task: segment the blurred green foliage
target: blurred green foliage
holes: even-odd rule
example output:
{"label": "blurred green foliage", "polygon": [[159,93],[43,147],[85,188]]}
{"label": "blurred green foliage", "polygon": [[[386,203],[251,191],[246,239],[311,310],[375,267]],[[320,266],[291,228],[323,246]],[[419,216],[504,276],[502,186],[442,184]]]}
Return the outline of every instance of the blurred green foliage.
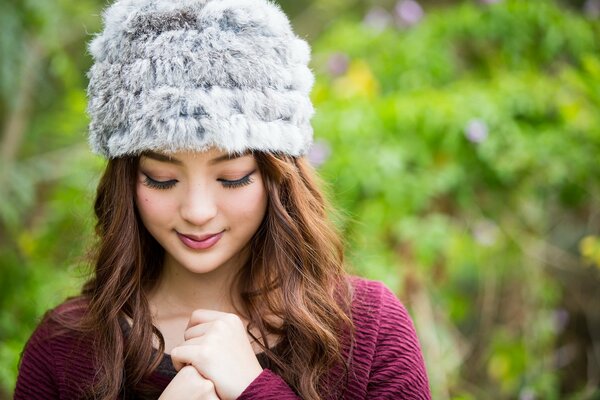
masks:
{"label": "blurred green foliage", "polygon": [[[427,13],[416,25],[400,27],[386,22],[370,24],[354,20],[336,20],[314,45],[314,60],[319,76],[314,95],[317,111],[314,125],[321,145],[333,152],[321,170],[342,208],[352,215],[345,224],[353,264],[359,273],[384,280],[394,287],[412,309],[427,360],[435,398],[528,398],[553,399],[597,397],[600,337],[593,334],[599,329],[598,268],[591,266],[596,260],[600,182],[600,32],[598,23],[546,0],[506,1],[495,4],[468,3]],[[565,329],[563,297],[586,282],[595,282],[585,302],[572,310],[586,317],[589,331],[577,332],[592,339],[588,354],[568,355],[569,343],[559,344],[559,337]],[[579,377],[561,384],[562,367],[573,368],[576,356],[584,359]],[[586,235],[587,264],[577,254],[578,241]]]}
{"label": "blurred green foliage", "polygon": [[[349,241],[348,254],[354,272],[387,282],[410,308],[421,340],[435,399],[599,399],[600,369],[600,206],[600,28],[597,17],[581,2],[560,3],[551,0],[445,1],[424,4],[423,13],[400,11],[403,1],[383,2],[370,10],[369,2],[316,1],[308,3],[282,2],[308,36],[313,36],[313,66],[318,78],[312,95],[317,112],[313,121],[316,141],[311,157],[328,183],[334,202],[348,217],[339,223]],[[85,275],[85,252],[93,243],[91,204],[102,161],[90,155],[85,142],[85,72],[91,63],[84,49],[89,33],[99,31],[101,1],[9,0],[0,3],[0,117],[1,127],[0,222],[0,398],[9,397],[15,382],[19,353],[42,313],[77,291]],[[314,21],[342,10],[333,21],[314,28]]]}

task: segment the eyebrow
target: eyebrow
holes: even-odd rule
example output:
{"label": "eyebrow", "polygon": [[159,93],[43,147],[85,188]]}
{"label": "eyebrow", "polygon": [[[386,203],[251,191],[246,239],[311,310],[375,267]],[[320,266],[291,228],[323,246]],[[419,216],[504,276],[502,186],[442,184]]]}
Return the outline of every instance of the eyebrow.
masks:
{"label": "eyebrow", "polygon": [[170,163],[178,165],[182,165],[184,163],[183,162],[171,156],[160,153],[159,153],[152,151],[145,151],[142,155],[149,158],[157,161]]}
{"label": "eyebrow", "polygon": [[[147,157],[161,162],[165,162],[174,164],[179,165],[183,165],[182,161],[178,159],[168,155],[152,151],[147,151],[142,154]],[[239,158],[247,155],[250,153],[248,151],[241,153],[225,154],[212,159],[208,162],[212,165],[225,161],[227,161]]]}
{"label": "eyebrow", "polygon": [[208,162],[212,165],[216,164],[220,162],[232,160],[248,155],[249,153],[247,150],[246,152],[229,154],[227,153],[211,160]]}

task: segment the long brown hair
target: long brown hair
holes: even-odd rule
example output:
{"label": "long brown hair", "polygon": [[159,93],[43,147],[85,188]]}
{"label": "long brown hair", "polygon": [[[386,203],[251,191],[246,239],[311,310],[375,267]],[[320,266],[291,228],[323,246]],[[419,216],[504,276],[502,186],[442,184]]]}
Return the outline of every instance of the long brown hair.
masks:
{"label": "long brown hair", "polygon": [[[347,375],[353,328],[350,311],[352,293],[344,269],[344,251],[341,239],[329,217],[333,211],[320,190],[321,183],[306,159],[256,151],[255,156],[268,196],[268,205],[265,217],[250,243],[250,258],[236,277],[236,286],[241,296],[243,309],[237,311],[250,321],[248,329],[255,328],[263,339],[273,334],[284,338],[286,344],[284,353],[272,352],[268,340],[257,340],[283,379],[305,400],[318,400],[343,391],[344,379],[326,380],[327,373],[335,369]],[[152,388],[142,386],[142,380],[157,367],[164,351],[164,339],[153,323],[146,294],[160,278],[164,250],[148,232],[139,218],[135,204],[135,186],[139,157],[124,157],[109,161],[98,187],[95,208],[97,219],[96,231],[99,241],[94,259],[95,265],[93,276],[84,286],[80,300],[86,300],[86,312],[80,320],[69,323],[59,317],[60,322],[93,338],[97,373],[95,384],[87,390],[92,398],[113,399],[120,395],[152,393]],[[132,320],[131,329],[125,339],[122,330],[124,316]],[[153,341],[158,338],[159,352],[153,350]]]}

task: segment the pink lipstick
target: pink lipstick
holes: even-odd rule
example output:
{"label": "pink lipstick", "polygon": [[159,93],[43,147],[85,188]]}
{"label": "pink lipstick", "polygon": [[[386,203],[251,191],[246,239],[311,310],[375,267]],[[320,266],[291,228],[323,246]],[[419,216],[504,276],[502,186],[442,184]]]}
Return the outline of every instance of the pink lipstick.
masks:
{"label": "pink lipstick", "polygon": [[196,236],[192,235],[185,235],[177,232],[177,234],[182,243],[188,247],[195,250],[200,250],[207,249],[211,247],[217,243],[223,235],[224,231],[215,234],[205,235],[201,237]]}

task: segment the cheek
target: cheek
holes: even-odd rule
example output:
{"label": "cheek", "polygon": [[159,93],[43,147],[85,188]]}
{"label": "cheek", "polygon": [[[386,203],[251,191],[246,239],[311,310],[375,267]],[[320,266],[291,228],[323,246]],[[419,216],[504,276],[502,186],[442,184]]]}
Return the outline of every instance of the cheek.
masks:
{"label": "cheek", "polygon": [[174,205],[154,190],[151,190],[143,185],[139,184],[137,188],[136,193],[136,205],[143,222],[147,225],[170,219]]}
{"label": "cheek", "polygon": [[230,210],[231,216],[237,219],[252,222],[262,221],[266,208],[266,194],[263,187],[257,183],[250,189],[250,188],[235,196],[228,196],[223,205],[225,210]]}

